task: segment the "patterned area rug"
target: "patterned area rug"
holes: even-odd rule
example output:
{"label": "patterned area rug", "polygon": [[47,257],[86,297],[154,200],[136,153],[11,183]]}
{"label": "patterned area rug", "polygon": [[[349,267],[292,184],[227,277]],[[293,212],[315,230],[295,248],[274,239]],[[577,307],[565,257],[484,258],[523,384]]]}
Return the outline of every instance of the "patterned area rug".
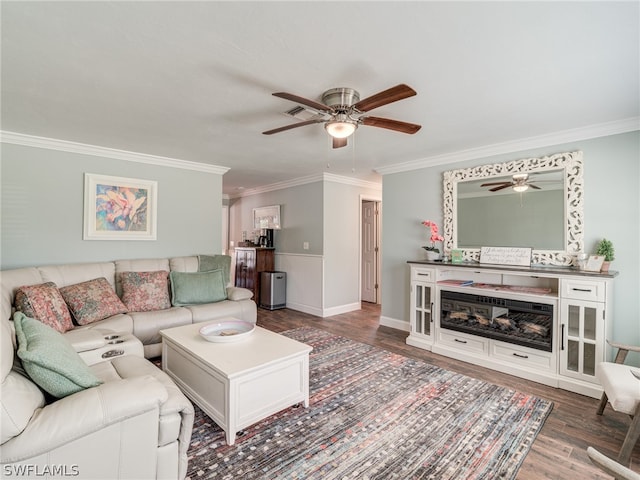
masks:
{"label": "patterned area rug", "polygon": [[197,407],[193,434],[189,452],[188,479],[323,479],[439,479],[513,479],[554,404],[547,401],[455,373],[320,330],[305,327],[285,332],[286,336],[313,346],[310,356],[310,408],[291,407],[246,429],[233,446],[226,446],[223,431]]}

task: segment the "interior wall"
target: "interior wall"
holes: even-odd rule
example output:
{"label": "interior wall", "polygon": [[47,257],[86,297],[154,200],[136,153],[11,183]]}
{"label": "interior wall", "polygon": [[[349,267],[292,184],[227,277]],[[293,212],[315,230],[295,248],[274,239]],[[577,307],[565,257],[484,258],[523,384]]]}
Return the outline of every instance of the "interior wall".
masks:
{"label": "interior wall", "polygon": [[611,270],[620,271],[614,282],[613,303],[614,339],[638,345],[640,341],[640,220],[640,161],[640,131],[564,144],[450,164],[391,174],[383,175],[383,198],[382,317],[388,323],[404,324],[408,330],[409,280],[407,261],[426,258],[421,246],[425,244],[428,233],[420,221],[433,220],[442,228],[443,172],[448,170],[548,155],[562,152],[580,150],[584,151],[584,251],[593,253],[599,240],[605,236],[613,242],[617,254]]}
{"label": "interior wall", "polygon": [[380,192],[361,187],[337,182],[325,182],[324,201],[324,209],[327,214],[324,219],[325,295],[325,306],[326,314],[332,315],[349,311],[360,309],[360,227],[361,195],[373,195]]}
{"label": "interior wall", "polygon": [[380,197],[380,190],[364,186],[350,184],[339,179],[324,179],[316,182],[230,199],[230,224],[231,238],[236,246],[242,238],[242,230],[252,231],[252,208],[277,204],[281,206],[282,229],[273,233],[276,249],[275,268],[287,272],[287,307],[324,317],[360,308],[359,267],[359,234],[360,196]]}
{"label": "interior wall", "polygon": [[[1,143],[1,232],[0,237],[1,269],[38,265],[106,261],[129,258],[164,257],[221,252],[221,233],[222,175],[68,152]],[[158,181],[157,241],[113,241],[83,240],[84,173],[91,173]]]}
{"label": "interior wall", "polygon": [[[274,231],[274,242],[277,252],[281,252],[293,254],[322,255],[323,251],[322,219],[323,215],[323,189],[322,180],[312,183],[230,199],[230,241],[234,242],[235,247],[242,239],[242,232],[246,230],[249,240],[253,235],[253,208],[275,205],[280,205],[281,225],[281,230]],[[308,250],[304,248],[306,241],[309,246]]]}

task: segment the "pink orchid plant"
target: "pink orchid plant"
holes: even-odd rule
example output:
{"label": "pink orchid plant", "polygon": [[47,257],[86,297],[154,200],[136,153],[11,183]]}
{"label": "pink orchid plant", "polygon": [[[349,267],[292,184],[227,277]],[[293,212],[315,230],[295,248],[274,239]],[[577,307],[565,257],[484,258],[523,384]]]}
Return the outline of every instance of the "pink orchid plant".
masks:
{"label": "pink orchid plant", "polygon": [[440,250],[435,246],[435,242],[444,241],[444,236],[439,235],[439,231],[438,227],[436,223],[429,220],[421,222],[423,226],[430,228],[430,237],[429,239],[431,243],[430,246],[423,246],[424,250],[431,251],[436,253],[440,253]]}

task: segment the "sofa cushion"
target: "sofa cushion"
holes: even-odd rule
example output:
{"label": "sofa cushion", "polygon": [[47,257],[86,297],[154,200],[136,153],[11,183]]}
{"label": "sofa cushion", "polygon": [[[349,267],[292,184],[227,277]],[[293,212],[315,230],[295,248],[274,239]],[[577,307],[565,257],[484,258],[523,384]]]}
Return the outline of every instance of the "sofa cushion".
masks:
{"label": "sofa cushion", "polygon": [[115,288],[115,266],[114,262],[99,262],[97,263],[76,263],[57,265],[49,265],[37,267],[40,273],[44,282],[54,282],[60,288],[76,284],[97,278],[104,277]]}
{"label": "sofa cushion", "polygon": [[51,282],[47,282],[39,285],[22,286],[16,291],[15,300],[16,310],[31,318],[36,319],[60,332],[64,332],[73,328],[71,316],[67,306],[55,283]]}
{"label": "sofa cushion", "polygon": [[129,271],[119,273],[122,287],[122,301],[130,312],[141,312],[166,309],[171,307],[168,278],[169,271],[160,270],[151,272],[137,272]]}
{"label": "sofa cushion", "polygon": [[14,306],[15,300],[15,294],[18,288],[25,285],[31,285],[40,284],[44,282],[38,269],[34,267],[28,267],[19,269],[5,270],[0,273],[1,283],[0,281],[1,310],[2,320],[8,321],[12,319],[15,310]]}
{"label": "sofa cushion", "polygon": [[227,255],[198,255],[198,271],[202,272],[214,270],[223,270],[225,286],[230,283],[230,275],[231,257]]}
{"label": "sofa cushion", "polygon": [[61,398],[85,389],[99,385],[101,381],[96,377],[67,340],[61,334],[50,327],[34,319],[28,317],[17,311],[14,317],[18,347],[18,356],[30,378],[44,390],[56,398]]}
{"label": "sofa cushion", "polygon": [[116,294],[114,289],[109,283],[106,278],[103,277],[60,288],[60,291],[74,318],[79,325],[85,325],[115,315],[127,312],[127,308]]}
{"label": "sofa cushion", "polygon": [[20,434],[26,427],[37,409],[45,406],[45,399],[42,391],[38,388],[34,382],[15,371],[11,371],[4,380],[0,386],[1,396],[0,409],[1,407],[0,426],[0,443],[3,443],[12,438]]}
{"label": "sofa cushion", "polygon": [[191,313],[187,308],[181,307],[173,307],[169,309],[145,312],[132,312],[129,314],[133,319],[133,334],[145,345],[157,344],[162,342],[162,338],[160,334],[160,330],[193,323]]}
{"label": "sofa cushion", "polygon": [[222,270],[210,270],[212,271],[190,273],[178,272],[170,272],[170,281],[172,297],[172,305],[179,306],[218,302],[227,299],[226,287]]}
{"label": "sofa cushion", "polygon": [[32,381],[13,369],[14,361],[13,334],[9,320],[2,319],[0,338],[0,434],[0,444],[4,443],[11,438],[20,434],[24,429],[36,410],[44,405],[45,401],[43,393]]}
{"label": "sofa cushion", "polygon": [[147,259],[128,259],[115,261],[115,274],[116,292],[121,299],[122,297],[122,292],[121,277],[120,273],[125,272],[150,272],[162,270],[167,271],[167,275],[170,270],[169,263],[169,259],[165,258],[149,258]]}

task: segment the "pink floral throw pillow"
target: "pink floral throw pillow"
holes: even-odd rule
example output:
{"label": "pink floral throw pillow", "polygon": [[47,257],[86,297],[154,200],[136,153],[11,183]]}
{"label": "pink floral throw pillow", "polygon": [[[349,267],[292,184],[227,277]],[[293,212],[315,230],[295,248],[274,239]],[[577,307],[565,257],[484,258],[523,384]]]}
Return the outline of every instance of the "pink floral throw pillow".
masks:
{"label": "pink floral throw pillow", "polygon": [[88,281],[60,288],[60,292],[72,313],[73,317],[79,325],[85,325],[117,314],[126,313],[127,309],[108,282],[106,278],[102,277]]}
{"label": "pink floral throw pillow", "polygon": [[171,307],[168,281],[169,271],[154,271],[152,272],[121,272],[122,300],[129,312],[140,312],[167,309]]}
{"label": "pink floral throw pillow", "polygon": [[23,286],[18,288],[15,295],[15,304],[16,310],[21,312],[28,317],[36,319],[62,333],[74,328],[71,316],[66,304],[55,283],[51,282],[47,282],[39,285]]}

